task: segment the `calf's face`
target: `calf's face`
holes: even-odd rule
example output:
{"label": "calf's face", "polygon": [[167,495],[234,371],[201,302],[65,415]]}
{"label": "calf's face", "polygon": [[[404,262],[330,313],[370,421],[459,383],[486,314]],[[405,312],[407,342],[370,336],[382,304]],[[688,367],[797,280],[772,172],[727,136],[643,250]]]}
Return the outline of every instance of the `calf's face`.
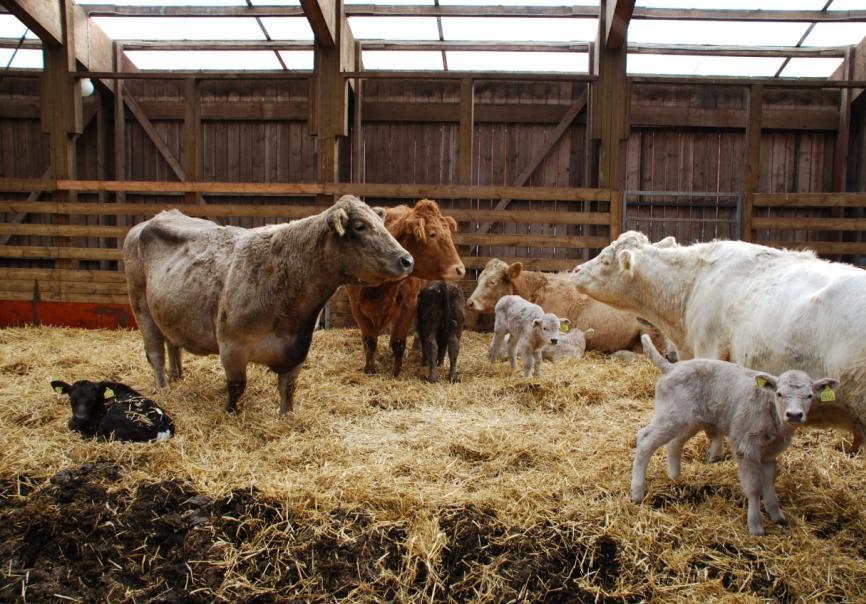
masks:
{"label": "calf's face", "polygon": [[831,378],[824,378],[813,381],[808,374],[801,371],[792,370],[784,373],[777,377],[764,373],[759,373],[756,377],[756,385],[774,394],[776,411],[780,420],[792,425],[797,426],[805,422],[813,405],[818,404],[822,401],[830,401],[835,400],[835,392],[839,386],[839,382]]}
{"label": "calf's face", "polygon": [[533,320],[533,329],[537,337],[544,345],[549,344],[557,344],[559,340],[561,325],[570,325],[569,319],[562,319],[551,313],[546,313],[542,318]]}
{"label": "calf's face", "polygon": [[73,416],[68,423],[68,427],[73,430],[86,431],[93,428],[95,423],[104,411],[105,399],[114,396],[104,383],[81,380],[70,385],[62,381],[52,381],[51,385],[55,392],[69,396]]}
{"label": "calf's face", "polygon": [[413,257],[403,248],[385,227],[382,216],[356,197],[347,194],[327,211],[327,222],[333,234],[324,251],[329,260],[339,264],[344,282],[362,285],[377,285],[387,281],[399,280],[411,274],[414,267]]}
{"label": "calf's face", "polygon": [[517,262],[510,265],[494,257],[488,263],[478,278],[477,285],[466,304],[469,309],[479,313],[494,313],[496,303],[504,296],[514,293],[513,281],[522,273],[522,263]]}

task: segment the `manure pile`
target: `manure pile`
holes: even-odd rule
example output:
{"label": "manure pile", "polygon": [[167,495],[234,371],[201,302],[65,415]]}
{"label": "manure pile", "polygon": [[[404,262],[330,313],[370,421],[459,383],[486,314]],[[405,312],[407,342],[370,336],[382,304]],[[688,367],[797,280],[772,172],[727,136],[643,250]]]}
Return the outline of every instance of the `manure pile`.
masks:
{"label": "manure pile", "polygon": [[[331,601],[627,602],[652,601],[866,601],[866,520],[864,516],[864,457],[846,454],[847,435],[826,431],[803,431],[780,459],[779,496],[790,526],[777,528],[766,519],[767,537],[750,538],[745,525],[745,505],[732,460],[704,465],[705,438],[699,434],[686,448],[681,479],[668,480],[662,451],[649,464],[647,501],[635,506],[627,498],[635,432],[650,419],[657,370],[643,359],[631,364],[593,354],[582,361],[544,365],[545,377],[526,381],[502,363],[492,368],[485,360],[488,335],[466,332],[459,362],[462,382],[426,384],[416,354],[410,354],[401,379],[391,379],[387,338],[380,340],[379,375],[365,376],[359,333],[355,330],[317,331],[305,370],[300,375],[294,415],[280,420],[274,375],[253,365],[238,416],[223,413],[224,375],[216,357],[185,356],[185,379],[156,393],[138,333],[45,328],[0,329],[0,601],[212,602]],[[103,443],[83,440],[64,427],[70,414],[68,400],[50,391],[50,379],[120,380],[155,398],[174,418],[178,436],[163,444]]]}

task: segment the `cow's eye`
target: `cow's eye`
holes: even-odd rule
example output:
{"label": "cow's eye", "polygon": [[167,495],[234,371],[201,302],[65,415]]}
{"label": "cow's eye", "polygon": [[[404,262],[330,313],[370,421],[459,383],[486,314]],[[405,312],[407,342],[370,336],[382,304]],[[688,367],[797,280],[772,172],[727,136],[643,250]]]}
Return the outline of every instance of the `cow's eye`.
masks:
{"label": "cow's eye", "polygon": [[498,281],[494,279],[493,278],[490,282],[491,287],[492,286],[496,286],[498,283]]}
{"label": "cow's eye", "polygon": [[434,238],[436,237],[436,233],[434,232],[429,232],[428,235],[429,238]]}
{"label": "cow's eye", "polygon": [[362,222],[357,222],[359,223],[355,223],[353,228],[356,232],[360,232],[365,230],[366,228],[366,224]]}

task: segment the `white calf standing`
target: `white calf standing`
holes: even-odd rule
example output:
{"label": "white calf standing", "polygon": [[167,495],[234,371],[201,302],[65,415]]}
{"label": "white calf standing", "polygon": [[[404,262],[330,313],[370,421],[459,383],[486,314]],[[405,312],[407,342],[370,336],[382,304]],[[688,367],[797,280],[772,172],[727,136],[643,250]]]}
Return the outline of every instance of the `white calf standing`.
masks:
{"label": "white calf standing", "polygon": [[711,436],[727,436],[737,461],[740,480],[748,501],[747,525],[751,534],[761,536],[764,532],[760,509],[760,500],[762,493],[767,511],[774,522],[781,524],[786,520],[780,509],[775,490],[776,458],[790,443],[794,432],[805,420],[815,400],[832,400],[839,381],[827,378],[814,381],[803,371],[787,371],[777,377],[720,360],[698,359],[671,364],[657,352],[648,335],[643,335],[642,341],[646,354],[662,371],[663,375],[656,386],[655,412],[649,425],[638,432],[636,453],[632,472],[631,499],[638,503],[644,498],[646,486],[646,470],[652,454],[661,446],[667,444],[668,472],[672,478],[679,476],[683,446],[698,431],[704,430]]}
{"label": "white calf standing", "polygon": [[516,355],[520,354],[523,360],[523,376],[528,378],[534,367],[534,376],[541,376],[542,350],[545,345],[558,343],[561,325],[570,325],[569,319],[562,319],[551,313],[545,313],[541,307],[515,295],[502,296],[495,306],[495,317],[494,334],[489,353],[489,361],[494,364],[507,334],[509,335],[508,346],[508,356],[512,370],[516,368]]}

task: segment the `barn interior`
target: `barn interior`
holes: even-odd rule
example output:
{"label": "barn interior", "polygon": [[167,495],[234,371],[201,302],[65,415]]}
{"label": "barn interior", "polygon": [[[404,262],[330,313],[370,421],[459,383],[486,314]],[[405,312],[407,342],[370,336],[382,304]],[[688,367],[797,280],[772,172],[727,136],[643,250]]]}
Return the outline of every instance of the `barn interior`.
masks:
{"label": "barn interior", "polygon": [[[653,369],[590,355],[585,365],[552,367],[544,381],[529,383],[483,364],[485,335],[467,334],[463,383],[451,389],[420,383],[420,369],[397,380],[361,374],[361,344],[343,292],[329,303],[327,334],[317,332],[295,419],[278,424],[271,380],[263,370],[240,418],[226,420],[219,406],[223,378],[216,359],[197,359],[185,383],[159,399],[174,413],[181,436],[164,449],[82,441],[61,431],[69,412],[46,385],[67,372],[104,373],[155,393],[136,334],[64,328],[133,328],[120,248],[129,227],[169,207],[225,225],[256,226],[314,215],[345,193],[384,207],[430,197],[459,223],[453,239],[468,270],[463,288],[469,294],[477,274],[493,256],[540,271],[565,271],[592,257],[622,231],[636,228],[655,240],[672,234],[682,243],[730,238],[792,249],[810,249],[830,260],[866,266],[866,9],[860,0],[677,1],[335,0],[0,0],[0,327],[0,469],[4,558],[0,599],[41,599],[331,601],[622,601],[720,599],[857,601],[863,597],[863,455],[851,457],[846,434],[810,430],[784,460],[779,491],[792,523],[760,541],[743,534],[743,504],[732,461],[705,467],[700,437],[687,450],[686,479],[669,481],[658,458],[651,466],[652,504],[635,507],[625,497],[633,434],[652,412]],[[127,522],[143,549],[104,529],[77,532],[84,518],[108,507],[99,522]],[[106,570],[91,576],[67,561],[94,554]],[[488,331],[492,317],[467,313],[468,327]],[[79,516],[60,513],[70,501]]]}

